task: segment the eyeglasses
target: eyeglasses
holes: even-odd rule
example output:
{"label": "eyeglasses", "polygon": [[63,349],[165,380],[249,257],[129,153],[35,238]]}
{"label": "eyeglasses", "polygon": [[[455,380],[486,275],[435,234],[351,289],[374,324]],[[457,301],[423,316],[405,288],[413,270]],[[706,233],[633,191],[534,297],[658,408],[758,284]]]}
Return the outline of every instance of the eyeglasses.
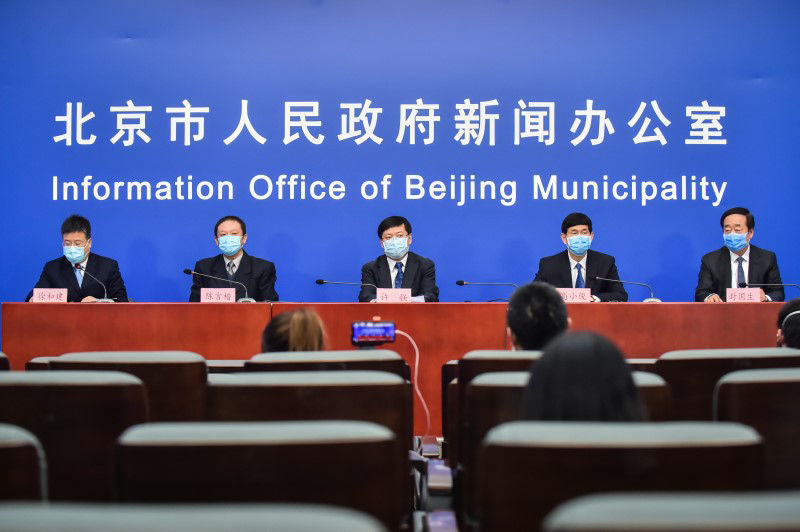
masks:
{"label": "eyeglasses", "polygon": [[393,238],[405,238],[409,236],[408,234],[397,234],[393,235],[388,235],[384,236],[382,240],[385,241],[391,240]]}
{"label": "eyeglasses", "polygon": [[86,241],[80,240],[73,241],[65,240],[63,242],[63,246],[72,246],[83,247],[86,245]]}

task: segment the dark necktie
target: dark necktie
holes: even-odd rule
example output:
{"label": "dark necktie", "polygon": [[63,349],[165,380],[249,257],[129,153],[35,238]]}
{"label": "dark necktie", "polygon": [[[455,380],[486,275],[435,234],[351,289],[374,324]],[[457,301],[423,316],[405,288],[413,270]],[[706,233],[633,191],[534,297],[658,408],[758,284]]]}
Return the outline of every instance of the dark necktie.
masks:
{"label": "dark necktie", "polygon": [[403,266],[402,262],[395,263],[395,268],[397,271],[394,284],[394,288],[401,288],[403,280]]}
{"label": "dark necktie", "polygon": [[575,283],[575,288],[585,288],[585,284],[584,279],[582,273],[582,267],[580,263],[576,264],[577,271],[577,275]]}
{"label": "dark necktie", "polygon": [[229,279],[233,279],[235,272],[236,266],[234,262],[230,261],[227,268],[228,270],[228,277]]}
{"label": "dark necktie", "polygon": [[747,280],[744,273],[743,266],[743,261],[744,261],[743,257],[739,257],[735,260],[738,264],[737,279],[737,288],[743,283],[747,284]]}

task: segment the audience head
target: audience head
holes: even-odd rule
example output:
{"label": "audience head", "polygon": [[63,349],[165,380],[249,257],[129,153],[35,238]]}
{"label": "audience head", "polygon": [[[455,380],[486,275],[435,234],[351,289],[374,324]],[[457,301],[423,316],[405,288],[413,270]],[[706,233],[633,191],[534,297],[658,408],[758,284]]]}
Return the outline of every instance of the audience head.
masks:
{"label": "audience head", "polygon": [[312,309],[303,308],[282,313],[273,318],[264,329],[262,337],[262,352],[316,351],[325,350],[324,329],[321,319]]}
{"label": "audience head", "polygon": [[509,300],[507,311],[506,322],[514,347],[523,350],[539,350],[560,333],[567,329],[569,322],[566,306],[558,292],[550,284],[534,282],[517,288]]}
{"label": "audience head", "polygon": [[778,330],[777,333],[777,345],[780,346],[795,348],[800,348],[800,298],[795,298],[785,303],[781,308],[778,314],[777,323]]}
{"label": "audience head", "polygon": [[643,419],[643,408],[629,366],[620,350],[610,341],[601,335],[589,332],[568,332],[555,339],[546,346],[540,359],[532,365],[530,379],[523,396],[522,415],[524,419],[556,421],[637,421]]}

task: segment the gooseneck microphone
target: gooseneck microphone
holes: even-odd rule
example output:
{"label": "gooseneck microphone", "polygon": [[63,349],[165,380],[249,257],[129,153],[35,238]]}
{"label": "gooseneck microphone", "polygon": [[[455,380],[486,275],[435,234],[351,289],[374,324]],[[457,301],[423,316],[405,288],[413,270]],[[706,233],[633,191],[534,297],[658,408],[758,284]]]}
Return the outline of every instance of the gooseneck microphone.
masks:
{"label": "gooseneck microphone", "polygon": [[110,303],[114,302],[114,300],[107,297],[107,290],[105,284],[100,281],[100,280],[90,273],[83,267],[79,264],[75,264],[74,266],[76,270],[82,271],[86,275],[93,279],[99,284],[101,285],[104,291],[104,297],[101,299],[97,299],[97,302]]}
{"label": "gooseneck microphone", "polygon": [[197,272],[190,269],[184,269],[182,272],[188,275],[196,275],[213,279],[225,282],[237,284],[243,287],[245,293],[245,297],[237,299],[237,303],[253,303],[257,302],[253,299],[248,297],[247,287],[243,283],[229,279],[218,277]]}
{"label": "gooseneck microphone", "polygon": [[646,287],[650,291],[650,296],[642,301],[648,303],[661,303],[662,301],[654,296],[654,292],[651,286],[644,283],[631,281],[627,281],[616,279],[603,278],[598,276],[593,276],[589,279],[611,282],[615,282],[623,284],[629,284]]}
{"label": "gooseneck microphone", "polygon": [[370,283],[350,282],[329,281],[329,280],[318,279],[314,282],[319,285],[329,284],[340,285],[365,286],[371,286],[377,290],[379,288],[375,285]]}
{"label": "gooseneck microphone", "polygon": [[778,283],[762,284],[758,284],[741,282],[738,284],[739,288],[758,287],[785,287],[789,286],[794,287],[800,289],[800,285],[791,283],[780,284]]}
{"label": "gooseneck microphone", "polygon": [[[470,282],[462,280],[458,280],[454,283],[459,286],[475,285],[482,286],[507,286],[511,287],[518,288],[518,285],[514,283],[502,282]],[[500,298],[488,300],[488,302],[508,302],[508,299]]]}
{"label": "gooseneck microphone", "polygon": [[459,286],[473,285],[488,286],[508,286],[518,288],[517,284],[505,282],[469,282],[462,280],[458,280],[454,283]]}

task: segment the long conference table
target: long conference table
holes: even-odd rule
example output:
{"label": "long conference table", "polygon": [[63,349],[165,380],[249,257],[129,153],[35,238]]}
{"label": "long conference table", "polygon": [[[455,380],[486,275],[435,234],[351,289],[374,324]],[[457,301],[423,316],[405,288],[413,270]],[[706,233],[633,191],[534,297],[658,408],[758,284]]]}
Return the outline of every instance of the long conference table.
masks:
{"label": "long conference table", "polygon": [[[352,303],[303,303],[282,302],[245,304],[205,303],[134,303],[112,304],[48,303],[2,303],[2,347],[14,370],[23,369],[26,361],[39,356],[57,356],[68,352],[110,350],[184,350],[196,352],[208,359],[247,359],[260,352],[261,333],[272,316],[300,307],[311,307],[320,315],[326,325],[328,349],[351,349],[351,323],[355,321],[392,321],[415,340],[420,352],[418,384],[431,413],[430,434],[441,435],[441,365],[476,349],[509,349],[510,345],[505,326],[506,303],[438,303],[434,304]],[[776,318],[781,303],[575,303],[567,306],[573,329],[600,332],[613,340],[629,358],[655,358],[664,352],[677,349],[774,346],[775,342]],[[408,339],[398,335],[396,343],[384,346],[397,352],[414,368],[414,351]],[[424,414],[419,400],[415,398],[415,434],[425,432]]]}

